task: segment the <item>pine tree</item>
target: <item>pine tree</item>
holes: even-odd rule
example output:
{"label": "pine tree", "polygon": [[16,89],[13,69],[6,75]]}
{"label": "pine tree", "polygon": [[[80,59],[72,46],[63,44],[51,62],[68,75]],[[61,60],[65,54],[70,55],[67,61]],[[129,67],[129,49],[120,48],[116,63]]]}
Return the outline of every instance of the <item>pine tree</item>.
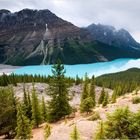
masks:
{"label": "pine tree", "polygon": [[23,85],[23,108],[25,109],[25,113],[27,116],[28,110],[28,100],[26,91],[25,86],[25,82]]}
{"label": "pine tree", "polygon": [[3,79],[2,82],[3,80],[2,84],[3,82],[2,86],[8,86],[9,82],[8,76],[7,75],[3,73],[2,78]]}
{"label": "pine tree", "polygon": [[79,77],[78,76],[77,74],[76,76],[75,85],[79,85],[81,81]]}
{"label": "pine tree", "polygon": [[[24,82],[23,89],[23,108],[26,115],[31,121],[32,119],[32,110],[31,101],[29,93],[29,91],[26,91],[25,84]],[[27,93],[28,93],[28,94],[27,95]]]}
{"label": "pine tree", "polygon": [[48,138],[51,134],[51,126],[47,123],[45,126],[44,131],[45,139],[49,139]]}
{"label": "pine tree", "polygon": [[136,113],[131,112],[128,107],[124,107],[126,108],[118,108],[111,114],[107,114],[107,119],[104,123],[104,135],[106,139],[122,139],[120,140],[125,139],[139,139],[140,137],[140,111]]}
{"label": "pine tree", "polygon": [[108,102],[109,95],[107,94],[109,93],[105,93],[105,96],[103,101],[102,104],[103,107],[107,106]]}
{"label": "pine tree", "polygon": [[116,102],[117,94],[116,90],[114,90],[111,98],[112,103],[115,103]]}
{"label": "pine tree", "polygon": [[122,86],[118,85],[116,89],[117,95],[119,96],[123,95],[122,88]]}
{"label": "pine tree", "polygon": [[94,103],[91,97],[87,97],[86,99],[82,100],[81,105],[80,103],[80,108],[81,114],[83,112],[87,112],[88,113],[92,111],[93,105]]}
{"label": "pine tree", "polygon": [[101,121],[98,129],[95,137],[93,137],[93,140],[100,140],[105,139],[105,135],[104,128],[103,121]]}
{"label": "pine tree", "polygon": [[80,135],[77,129],[77,128],[76,124],[75,124],[72,132],[70,136],[71,138],[71,140],[80,140]]}
{"label": "pine tree", "polygon": [[43,95],[42,97],[41,110],[41,112],[42,118],[44,122],[47,120],[47,111],[46,106]]}
{"label": "pine tree", "polygon": [[96,104],[95,97],[95,86],[94,75],[91,80],[89,93],[89,97],[91,97],[93,101],[93,108]]}
{"label": "pine tree", "polygon": [[28,109],[27,113],[27,117],[31,120],[32,120],[32,106],[30,94],[29,89],[27,89],[27,93],[28,103],[28,108],[26,109]]}
{"label": "pine tree", "polygon": [[12,80],[9,82],[13,82],[10,84],[14,84],[12,85],[17,86],[17,82],[14,74],[10,75],[12,76]]}
{"label": "pine tree", "polygon": [[5,134],[8,139],[12,138],[15,134],[16,122],[17,118],[16,117],[17,111],[16,107],[17,103],[16,96],[15,98],[14,92],[12,87],[8,87],[6,88],[0,88],[0,134]]}
{"label": "pine tree", "polygon": [[6,138],[10,139],[11,138],[15,135],[16,122],[17,118],[16,119],[17,109],[16,110],[17,101],[13,91],[12,87],[7,87],[5,88],[0,88],[0,134],[5,134]]}
{"label": "pine tree", "polygon": [[36,91],[33,85],[32,98],[32,118],[34,122],[35,127],[38,127],[42,120],[41,114],[40,107],[37,95]]}
{"label": "pine tree", "polygon": [[88,79],[87,74],[86,72],[84,80],[83,89],[81,96],[81,103],[82,101],[83,100],[85,99],[89,96],[88,91]]}
{"label": "pine tree", "polygon": [[20,102],[17,108],[17,125],[16,130],[17,134],[16,137],[18,139],[29,139],[31,136],[32,125],[31,125],[29,120],[25,115],[25,114],[22,109],[22,106],[20,104]]}
{"label": "pine tree", "polygon": [[53,65],[52,70],[53,75],[52,80],[50,84],[50,91],[49,95],[50,95],[52,99],[51,100],[49,103],[49,120],[52,121],[56,121],[63,117],[65,117],[65,116],[70,114],[72,110],[69,104],[68,99],[68,91],[67,91],[65,79],[64,74],[65,73],[64,66],[59,59],[56,64]]}
{"label": "pine tree", "polygon": [[105,96],[105,91],[103,86],[101,93],[101,94],[98,101],[99,104],[102,104],[103,101]]}

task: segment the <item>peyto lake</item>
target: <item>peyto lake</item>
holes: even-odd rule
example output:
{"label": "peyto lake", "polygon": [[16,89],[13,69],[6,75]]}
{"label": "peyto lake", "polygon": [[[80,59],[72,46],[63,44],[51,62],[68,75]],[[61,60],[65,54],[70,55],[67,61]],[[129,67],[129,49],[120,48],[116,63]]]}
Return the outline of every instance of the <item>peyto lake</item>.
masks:
{"label": "peyto lake", "polygon": [[[136,68],[140,68],[140,59],[126,58],[120,58],[122,59],[117,59],[112,61],[106,62],[101,62],[89,64],[85,64],[69,65],[65,65],[66,73],[65,75],[69,77],[75,77],[77,74],[79,77],[83,77],[86,72],[90,78],[93,74],[96,77],[104,74],[113,73],[123,71],[128,69],[131,68],[135,67]],[[38,65],[34,66],[27,66],[19,68],[14,71],[15,74],[33,74],[48,75],[52,75],[51,70],[52,65]]]}

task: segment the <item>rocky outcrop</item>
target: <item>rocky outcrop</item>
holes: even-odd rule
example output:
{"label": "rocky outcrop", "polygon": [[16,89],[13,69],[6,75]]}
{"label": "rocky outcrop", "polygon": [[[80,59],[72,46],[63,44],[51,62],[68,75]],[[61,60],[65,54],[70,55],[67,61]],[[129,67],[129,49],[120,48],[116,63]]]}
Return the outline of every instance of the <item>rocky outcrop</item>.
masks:
{"label": "rocky outcrop", "polygon": [[[52,13],[48,10],[35,10],[25,9],[18,12],[12,13],[10,11],[6,10],[1,10],[0,13],[0,55],[1,53],[0,59],[1,63],[7,63],[21,65],[25,65],[29,63],[32,64],[39,64],[54,63],[55,59],[55,55],[57,57],[57,54],[61,53],[64,39],[70,39],[68,40],[79,38],[86,41],[88,40],[88,33],[84,30],[79,28],[68,22],[63,20]],[[54,55],[53,58],[50,56]]]}

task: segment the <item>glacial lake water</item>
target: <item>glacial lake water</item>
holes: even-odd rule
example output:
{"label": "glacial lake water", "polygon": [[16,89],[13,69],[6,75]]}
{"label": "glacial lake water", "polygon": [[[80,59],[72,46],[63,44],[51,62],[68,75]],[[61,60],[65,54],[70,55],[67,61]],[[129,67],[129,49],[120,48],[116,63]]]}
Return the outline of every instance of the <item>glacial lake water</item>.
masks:
{"label": "glacial lake water", "polygon": [[[83,64],[69,65],[65,65],[66,73],[65,75],[69,77],[75,77],[77,74],[80,77],[82,77],[87,73],[89,77],[92,77],[93,74],[96,77],[105,74],[118,72],[126,70],[130,68],[136,67],[134,68],[140,68],[140,59],[126,58],[120,58],[122,59],[117,59],[112,61],[106,62],[101,62],[89,64]],[[34,66],[25,66],[15,70],[14,73],[17,74],[33,74],[48,75],[52,75],[51,69],[52,65],[38,65]]]}

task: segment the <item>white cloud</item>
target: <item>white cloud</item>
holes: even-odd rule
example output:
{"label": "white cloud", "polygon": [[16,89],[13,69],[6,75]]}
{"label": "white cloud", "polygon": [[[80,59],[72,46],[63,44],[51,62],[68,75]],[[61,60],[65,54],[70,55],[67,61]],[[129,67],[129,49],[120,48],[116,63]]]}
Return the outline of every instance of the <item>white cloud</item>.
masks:
{"label": "white cloud", "polygon": [[140,18],[139,12],[140,14],[140,9],[139,4],[140,6],[140,0],[85,0],[36,0],[0,0],[0,9],[9,9],[13,11],[17,11],[23,9],[23,8],[44,9],[49,9],[56,14],[61,17],[73,23],[78,26],[86,26],[92,23],[100,23],[105,24],[112,25],[118,28],[124,28],[128,30],[135,38],[137,40],[140,42]]}

